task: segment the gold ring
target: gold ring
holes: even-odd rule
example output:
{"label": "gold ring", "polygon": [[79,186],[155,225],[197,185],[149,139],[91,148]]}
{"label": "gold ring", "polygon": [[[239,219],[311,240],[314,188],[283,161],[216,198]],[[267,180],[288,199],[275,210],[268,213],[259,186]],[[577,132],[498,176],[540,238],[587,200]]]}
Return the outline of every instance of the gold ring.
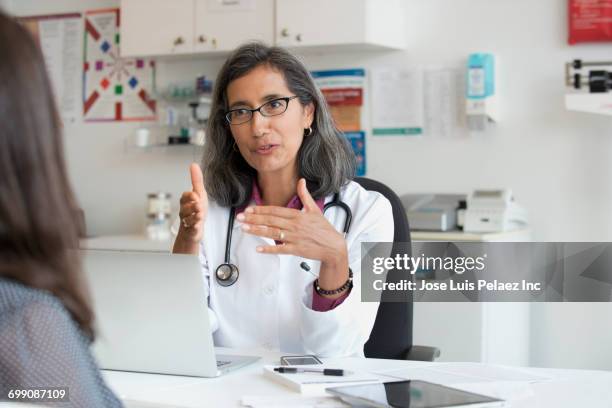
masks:
{"label": "gold ring", "polygon": [[279,236],[279,241],[283,241],[285,236],[284,232],[281,230],[280,229]]}

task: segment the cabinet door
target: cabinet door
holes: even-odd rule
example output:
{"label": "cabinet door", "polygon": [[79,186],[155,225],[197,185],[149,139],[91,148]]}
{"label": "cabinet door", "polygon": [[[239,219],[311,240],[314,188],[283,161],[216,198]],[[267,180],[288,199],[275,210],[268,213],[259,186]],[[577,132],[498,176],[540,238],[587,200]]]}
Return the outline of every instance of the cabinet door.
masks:
{"label": "cabinet door", "polygon": [[121,52],[122,56],[167,55],[193,53],[194,0],[121,0]]}
{"label": "cabinet door", "polygon": [[271,45],[274,37],[274,0],[195,0],[195,35],[194,52],[221,51],[231,51],[239,45],[250,40],[259,40]]}
{"label": "cabinet door", "polygon": [[275,37],[277,45],[292,47],[363,43],[365,39],[365,0],[277,0],[276,7],[276,33]]}

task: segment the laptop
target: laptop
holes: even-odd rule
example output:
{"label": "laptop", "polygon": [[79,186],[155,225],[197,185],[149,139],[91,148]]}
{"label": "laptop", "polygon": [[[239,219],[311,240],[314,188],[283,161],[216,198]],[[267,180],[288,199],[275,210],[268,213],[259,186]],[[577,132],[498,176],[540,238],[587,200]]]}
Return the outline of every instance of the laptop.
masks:
{"label": "laptop", "polygon": [[201,267],[197,256],[147,252],[81,250],[84,271],[89,284],[95,315],[96,340],[93,346],[93,352],[101,368],[105,369],[149,373],[204,377],[214,377],[257,361],[260,357],[228,355],[216,355],[210,326]]}

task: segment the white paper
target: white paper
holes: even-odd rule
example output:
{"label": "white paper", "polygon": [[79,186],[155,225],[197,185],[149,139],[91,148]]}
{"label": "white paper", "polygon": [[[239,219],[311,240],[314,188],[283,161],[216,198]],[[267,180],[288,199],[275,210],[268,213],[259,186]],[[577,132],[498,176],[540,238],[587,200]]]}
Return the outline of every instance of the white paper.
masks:
{"label": "white paper", "polygon": [[42,17],[32,24],[37,24],[37,34],[59,110],[64,122],[74,122],[81,114],[81,102],[80,98],[81,90],[81,76],[83,41],[83,24],[81,15],[70,15],[72,16]]}
{"label": "white paper", "polygon": [[283,408],[287,407],[308,408],[342,408],[349,407],[349,405],[334,397],[313,397],[291,396],[244,396],[241,401],[244,406],[255,408]]}
{"label": "white paper", "polygon": [[379,371],[378,374],[395,377],[401,379],[412,379],[433,382],[445,385],[507,381],[530,383],[545,381],[549,381],[550,377],[532,374],[519,369],[475,363],[442,363],[433,367],[417,368],[419,367],[391,370]]}
{"label": "white paper", "polygon": [[437,137],[450,137],[458,134],[460,111],[462,92],[459,70],[449,69],[432,69],[425,71],[424,76],[425,124],[425,134]]}
{"label": "white paper", "polygon": [[371,108],[373,135],[413,135],[422,133],[423,125],[423,74],[421,69],[373,69],[371,76]]}
{"label": "white paper", "polygon": [[170,405],[171,404],[164,404],[145,401],[141,401],[130,399],[122,399],[122,402],[126,408],[182,408],[183,406],[178,405],[174,404]]}

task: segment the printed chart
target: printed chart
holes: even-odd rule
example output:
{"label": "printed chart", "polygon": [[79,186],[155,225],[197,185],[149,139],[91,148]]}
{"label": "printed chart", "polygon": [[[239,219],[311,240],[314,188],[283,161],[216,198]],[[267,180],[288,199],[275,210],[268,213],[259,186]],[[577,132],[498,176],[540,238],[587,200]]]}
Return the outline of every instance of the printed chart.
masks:
{"label": "printed chart", "polygon": [[83,84],[83,112],[85,121],[133,121],[154,120],[156,116],[156,101],[151,98],[155,77],[155,61],[145,59],[125,59],[120,57],[119,9],[108,9],[86,12],[85,17]]}

